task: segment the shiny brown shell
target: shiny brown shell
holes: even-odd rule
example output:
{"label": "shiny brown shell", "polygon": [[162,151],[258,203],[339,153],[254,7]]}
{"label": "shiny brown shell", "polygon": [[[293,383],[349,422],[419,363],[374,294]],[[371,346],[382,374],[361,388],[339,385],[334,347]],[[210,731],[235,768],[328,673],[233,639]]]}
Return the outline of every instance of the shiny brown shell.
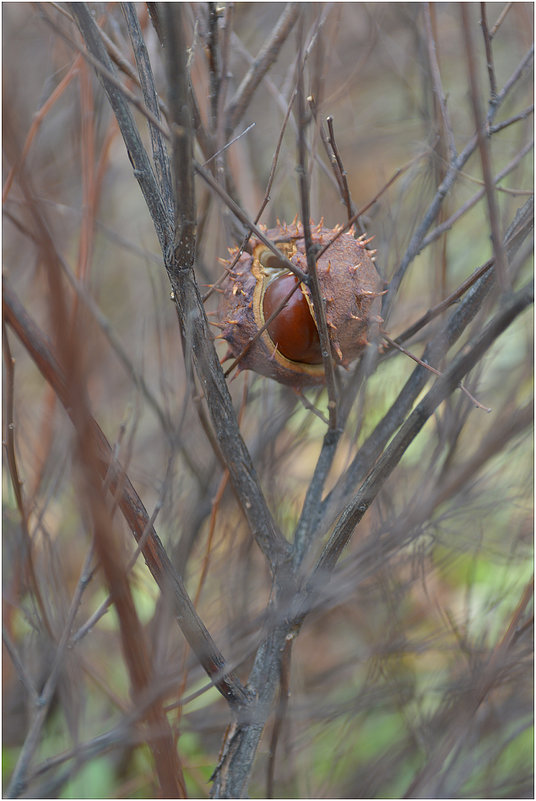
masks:
{"label": "shiny brown shell", "polygon": [[[223,338],[229,345],[228,358],[240,358],[238,369],[250,369],[283,383],[296,387],[320,385],[324,382],[324,373],[310,289],[292,274],[264,244],[252,235],[249,245],[250,252],[243,252],[224,283],[220,317]],[[318,281],[325,303],[326,317],[334,361],[346,367],[361,354],[368,343],[371,326],[378,326],[381,303],[381,281],[363,236],[356,240],[352,232],[344,232],[317,260]],[[307,265],[302,224],[295,221],[292,225],[282,224],[263,232],[292,263],[306,273]],[[312,227],[312,242],[320,251],[341,228],[329,229],[320,224]],[[295,290],[284,309],[259,335],[270,315],[291,291]],[[236,248],[230,255],[237,256]]]}

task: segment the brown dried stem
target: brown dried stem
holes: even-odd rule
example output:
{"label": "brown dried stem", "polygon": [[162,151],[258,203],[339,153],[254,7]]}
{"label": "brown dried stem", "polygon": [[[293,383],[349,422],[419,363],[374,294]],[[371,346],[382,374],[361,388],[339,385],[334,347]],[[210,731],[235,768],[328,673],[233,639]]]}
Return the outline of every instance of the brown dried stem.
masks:
{"label": "brown dried stem", "polygon": [[437,407],[458,385],[462,379],[478,362],[486,351],[516,318],[520,314],[533,302],[533,287],[529,285],[511,297],[501,310],[468,345],[463,346],[450,365],[421,402],[409,416],[380,458],[352,501],[346,508],[340,517],[316,565],[312,583],[313,592],[316,580],[324,580],[328,571],[332,570],[356,528],[375,498],[379,490],[398,463],[410,444],[420,431],[427,420]]}
{"label": "brown dried stem", "polygon": [[[506,261],[499,228],[499,219],[492,172],[491,157],[488,139],[485,135],[483,117],[480,100],[479,84],[471,32],[471,24],[466,5],[462,4],[460,8],[463,33],[465,40],[469,79],[473,109],[484,182],[485,186],[492,242],[499,287],[504,291],[508,289],[506,273]],[[497,96],[495,90],[493,97]]]}
{"label": "brown dried stem", "polygon": [[303,83],[302,40],[302,30],[300,26],[298,49],[299,53],[298,68],[297,101],[298,119],[298,174],[305,247],[308,272],[308,284],[310,288],[316,322],[319,335],[328,399],[329,431],[331,435],[335,435],[337,428],[337,404],[333,361],[325,309],[325,301],[322,296],[316,268],[316,255],[313,248],[310,225],[309,186],[306,159],[305,132],[307,120]]}
{"label": "brown dried stem", "polygon": [[428,57],[432,75],[432,80],[435,94],[440,111],[443,124],[444,136],[447,141],[450,161],[454,160],[457,154],[454,136],[449,116],[447,111],[446,100],[443,89],[437,56],[436,43],[433,35],[430,11],[430,4],[426,3],[423,8],[426,34],[426,43],[428,50]]}
{"label": "brown dried stem", "polygon": [[274,570],[286,560],[289,549],[288,544],[276,526],[260,488],[255,469],[240,432],[223,372],[212,342],[205,312],[193,271],[196,257],[196,223],[194,185],[193,141],[186,70],[186,55],[182,32],[181,7],[169,5],[164,7],[169,80],[172,93],[169,104],[172,111],[173,150],[176,208],[174,243],[173,250],[165,254],[166,266],[173,290],[180,322],[186,361],[193,357],[204,391],[213,427],[243,511],[258,544]]}
{"label": "brown dried stem", "polygon": [[353,216],[353,205],[347,180],[347,174],[340,156],[336,142],[334,130],[333,118],[331,115],[327,117],[328,133],[329,131],[328,141],[332,151],[334,160],[337,167],[337,171],[340,177],[340,183],[342,190],[342,198],[347,210],[348,220],[351,220]]}
{"label": "brown dried stem", "polygon": [[490,95],[492,100],[496,97],[497,91],[497,83],[495,73],[491,40],[492,37],[488,28],[487,19],[486,2],[480,2],[481,18],[481,26],[484,39],[487,65],[490,87]]}
{"label": "brown dried stem", "polygon": [[242,117],[257,87],[276,59],[283,44],[287,38],[298,17],[299,11],[299,3],[288,3],[285,8],[273,31],[272,35],[262,50],[258,55],[233,97],[226,108],[226,135],[230,135]]}
{"label": "brown dried stem", "polygon": [[[196,612],[180,576],[172,565],[160,540],[150,522],[150,517],[129,479],[115,459],[112,448],[95,420],[89,420],[89,425],[98,457],[98,469],[102,479],[107,478],[111,492],[115,494],[120,489],[118,500],[121,511],[136,541],[145,540],[142,550],[147,565],[164,596],[172,601],[177,621],[192,649],[220,692],[233,704],[242,704],[247,696],[242,686],[233,674],[225,669],[225,661]],[[25,311],[8,284],[4,279],[3,294],[3,308],[6,321],[17,335],[47,381],[53,388],[67,412],[69,399],[66,378],[43,335]]]}

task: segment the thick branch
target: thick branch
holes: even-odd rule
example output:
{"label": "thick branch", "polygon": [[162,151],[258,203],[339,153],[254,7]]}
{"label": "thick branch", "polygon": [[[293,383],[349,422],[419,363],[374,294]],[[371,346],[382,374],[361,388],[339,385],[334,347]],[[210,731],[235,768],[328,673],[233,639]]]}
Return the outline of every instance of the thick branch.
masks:
{"label": "thick branch", "polygon": [[166,253],[166,266],[173,287],[182,332],[186,361],[192,356],[202,386],[216,436],[238,498],[253,535],[274,570],[288,558],[290,547],[275,525],[262,493],[250,455],[241,436],[222,368],[214,348],[205,312],[194,273],[196,238],[195,223],[194,166],[192,152],[193,135],[189,110],[189,97],[186,73],[186,53],[183,38],[182,9],[180,5],[168,4],[163,7],[166,29],[166,45],[170,91],[170,108],[173,136],[173,166],[176,202],[177,204],[173,248]]}

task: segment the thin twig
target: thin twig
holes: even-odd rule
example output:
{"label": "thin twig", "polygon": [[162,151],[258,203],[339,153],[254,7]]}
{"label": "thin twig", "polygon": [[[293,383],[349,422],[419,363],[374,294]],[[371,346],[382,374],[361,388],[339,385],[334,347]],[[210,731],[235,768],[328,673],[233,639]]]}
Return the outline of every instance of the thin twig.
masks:
{"label": "thin twig", "polygon": [[8,471],[11,478],[15,499],[21,522],[21,528],[24,546],[22,556],[28,575],[29,581],[41,615],[42,622],[49,636],[53,640],[53,632],[46,606],[44,603],[34,563],[32,543],[28,526],[28,514],[23,493],[23,483],[20,477],[16,453],[15,438],[16,428],[14,398],[15,380],[15,361],[12,355],[4,319],[2,323],[2,345],[5,375],[4,393],[5,405],[5,432],[3,436],[3,443],[6,451]]}
{"label": "thin twig", "polygon": [[282,46],[296,21],[300,10],[299,3],[288,3],[278,21],[271,36],[255,60],[226,109],[226,127],[227,137],[231,134],[242,117],[257,87],[276,59]]}
{"label": "thin twig", "polygon": [[[484,136],[483,117],[480,102],[479,84],[471,32],[471,24],[466,5],[462,4],[460,8],[463,34],[465,40],[469,79],[475,124],[485,186],[491,236],[492,241],[499,287],[505,292],[508,288],[508,284],[506,272],[506,261],[499,228],[499,217],[496,196],[494,191],[489,140]],[[495,91],[492,98],[496,97]]]}
{"label": "thin twig", "polygon": [[[478,192],[466,202],[450,217],[431,231],[422,241],[421,250],[422,250],[442,235],[443,233],[452,228],[455,222],[468,211],[475,206],[478,201],[485,195],[485,189]],[[495,185],[510,173],[519,163],[524,156],[532,150],[534,141],[530,141],[517,153],[513,160],[502,169],[493,179]],[[496,186],[498,191],[502,187]],[[532,192],[527,193],[532,195]]]}
{"label": "thin twig", "polygon": [[204,167],[208,164],[214,159],[218,158],[220,156],[233,144],[241,138],[253,128],[257,124],[253,121],[250,125],[224,145],[200,165]]}
{"label": "thin twig", "polygon": [[255,219],[255,223],[258,223],[270,199],[270,195],[275,175],[285,131],[287,127],[296,93],[294,90],[290,97],[280,130],[279,136],[275,148],[271,166],[270,173],[266,188],[264,197]]}
{"label": "thin twig", "polygon": [[485,1],[480,3],[481,17],[480,22],[484,39],[487,67],[490,86],[490,95],[492,100],[494,99],[497,93],[497,84],[494,67],[491,40],[491,36],[488,28],[487,19],[486,5]]}
{"label": "thin twig", "polygon": [[[230,40],[231,36],[234,11],[234,2],[229,2],[224,6],[223,15],[223,21],[220,40],[220,69],[218,93],[217,99],[215,129],[216,127],[216,146],[220,151],[224,144],[226,136],[225,131],[225,114],[224,109],[227,97],[227,93],[229,84],[229,70]],[[224,172],[225,167],[222,158],[218,167]]]}
{"label": "thin twig", "polygon": [[335,137],[333,121],[333,117],[331,115],[327,117],[328,133],[329,131],[328,142],[331,147],[339,175],[342,189],[342,198],[347,210],[348,220],[351,220],[353,215],[353,205],[350,194],[347,178],[347,174],[340,156],[336,142]]}
{"label": "thin twig", "polygon": [[[7,631],[5,626],[3,626],[2,633],[2,640],[12,663],[18,679],[22,684],[25,690],[28,695],[28,699],[32,707],[36,707],[39,702],[39,695],[31,675],[28,673],[15,645],[11,639]],[[4,670],[6,669],[4,664]]]}
{"label": "thin twig", "polygon": [[[318,129],[319,134],[333,172],[333,176],[338,187],[342,202],[344,203],[344,187],[340,170],[322,123],[318,116],[316,101],[313,96],[308,96],[307,101],[310,109]],[[349,219],[353,212],[353,207],[349,215]]]}
{"label": "thin twig", "polygon": [[525,109],[517,114],[512,116],[509,118],[489,127],[490,136],[517,122],[525,119],[531,115],[534,111],[534,105],[532,104]]}
{"label": "thin twig", "polygon": [[325,309],[325,302],[322,296],[316,266],[316,255],[313,248],[310,225],[309,186],[306,161],[305,130],[306,123],[305,102],[303,83],[302,42],[302,26],[300,26],[298,50],[299,54],[297,97],[299,126],[298,131],[298,173],[305,248],[307,262],[308,274],[315,319],[319,336],[328,398],[329,429],[334,433],[337,429],[337,403],[333,361]]}
{"label": "thin twig", "polygon": [[[148,519],[143,532],[137,541],[135,550],[126,566],[125,571],[127,575],[131,572],[135,565],[146,544],[148,538],[154,529],[154,525],[157,516],[161,508],[165,489],[163,489],[161,493],[159,501],[155,505],[151,517]],[[88,619],[72,636],[70,642],[70,647],[74,646],[86,636],[103,616],[112,604],[113,600],[111,595],[108,596]],[[116,488],[114,494],[115,499],[119,499],[124,488],[116,482]],[[106,489],[110,489],[108,485],[112,477],[113,473],[108,470],[107,477],[103,483]],[[166,481],[162,482],[165,488]],[[123,470],[125,477],[127,472]],[[170,466],[168,463],[168,473]]]}
{"label": "thin twig", "polygon": [[[79,27],[88,49],[91,62],[96,68],[115,115],[133,167],[135,176],[140,186],[150,213],[162,248],[166,248],[170,238],[169,220],[156,179],[127,101],[127,91],[117,79],[112,80],[110,76],[114,76],[114,68],[103,42],[93,16],[85,3],[70,3],[70,10]],[[143,103],[139,106],[147,111]],[[133,95],[128,98],[133,103]],[[68,40],[71,45],[77,47],[74,43]]]}
{"label": "thin twig", "polygon": [[[160,110],[150,60],[138,19],[135,4],[129,2],[122,5],[130,36],[138,70],[140,84],[143,91],[146,108],[160,121]],[[153,157],[156,173],[163,197],[170,209],[172,205],[172,186],[169,168],[169,159],[166,151],[162,131],[149,121]]]}
{"label": "thin twig", "polygon": [[433,34],[429,3],[425,3],[423,8],[426,36],[426,43],[428,51],[428,58],[430,66],[434,91],[439,107],[443,124],[444,134],[448,144],[449,158],[451,162],[455,159],[457,154],[453,130],[447,110],[446,101],[442,85],[441,76],[437,56],[436,43]]}
{"label": "thin twig", "polygon": [[19,162],[13,166],[9,172],[3,188],[2,203],[6,202],[10,190],[17,171],[24,163],[31,146],[44,119],[57,100],[61,97],[66,88],[77,74],[82,56],[78,55],[64,77],[55,88],[33,117],[20,157]]}
{"label": "thin twig", "polygon": [[282,265],[292,272],[298,278],[305,284],[309,283],[308,275],[301,270],[287,258],[248,216],[217,181],[214,179],[210,173],[194,160],[194,169],[222,200],[225,204],[233,213],[257,238],[264,245],[278,258]]}
{"label": "thin twig", "polygon": [[[479,137],[475,134],[467,143],[465,147],[450,166],[432,201],[413,235],[401,261],[389,284],[389,292],[383,304],[382,316],[386,319],[399,287],[410,264],[422,249],[422,242],[428,230],[435,219],[441,207],[443,200],[456,180],[459,172],[477,147]],[[533,47],[531,46],[497,96],[495,102],[489,109],[484,125],[484,130],[479,132],[483,135],[487,131],[498,109],[533,58]]]}
{"label": "thin twig", "polygon": [[230,196],[217,182],[212,175],[194,160],[194,169],[222,200],[233,213],[246,227],[250,231],[273,253],[277,256],[282,265],[297,276],[303,283],[308,284],[308,275],[301,270],[295,265],[280,251],[276,247]]}
{"label": "thin twig", "polygon": [[506,3],[499,16],[496,22],[490,31],[490,38],[494,37],[512,6],[513,2]]}
{"label": "thin twig", "polygon": [[[165,597],[171,597],[177,621],[192,649],[217,688],[231,703],[242,704],[248,696],[237,678],[225,670],[226,662],[196,612],[180,576],[173,566],[156,532],[151,528],[150,535],[142,549],[148,567]],[[43,375],[56,392],[60,400],[69,413],[67,382],[43,335],[25,311],[4,278],[3,294],[4,314],[6,320],[21,341]],[[96,422],[91,419],[90,427],[101,456],[100,469],[102,477],[109,476],[110,490],[114,493],[121,484],[120,509],[137,541],[145,535],[147,525],[150,518],[134,488],[125,473],[114,461],[113,450]]]}
{"label": "thin twig", "polygon": [[[442,376],[443,373],[430,365],[409,351],[397,342],[389,337],[385,332],[382,332],[382,336],[391,346],[410,358],[418,364],[431,372],[437,376]],[[482,404],[460,383],[458,386],[467,396],[476,407],[490,413],[492,410]]]}
{"label": "thin twig", "polygon": [[394,340],[395,346],[399,345],[412,337],[427,324],[460,299],[466,291],[488,271],[493,265],[493,259],[489,259],[485,264],[478,268],[452,293],[442,301],[431,308],[421,317]]}
{"label": "thin twig", "polygon": [[[288,97],[292,97],[293,92],[289,91],[286,97],[284,95],[273,82],[268,75],[265,75],[263,81],[272,96],[283,113],[288,105]],[[321,158],[310,153],[316,165],[335,188],[338,186],[335,176]],[[237,35],[233,33],[231,38],[234,49],[242,54],[247,61],[252,65],[255,60],[247,50]],[[321,26],[325,23],[330,11],[331,6],[325,6],[321,19],[315,26],[315,33],[305,51],[305,62],[314,43],[316,36]],[[291,119],[291,124],[297,137],[298,127],[293,115]],[[297,65],[297,58],[294,63]]]}
{"label": "thin twig", "polygon": [[529,285],[510,297],[497,314],[470,343],[464,345],[442,376],[410,415],[374,467],[353,500],[342,513],[316,565],[311,584],[312,591],[317,580],[333,568],[350,538],[386,480],[397,465],[410,444],[421,430],[427,420],[437,407],[458,385],[467,372],[473,368],[487,350],[508,327],[533,301],[533,287]]}
{"label": "thin twig", "polygon": [[315,407],[313,403],[309,402],[303,393],[302,389],[296,389],[295,387],[294,391],[300,402],[304,408],[311,412],[323,422],[327,426],[329,426],[329,420]]}
{"label": "thin twig", "polygon": [[[418,365],[413,372],[400,392],[397,399],[359,449],[347,471],[342,475],[333,489],[322,503],[322,521],[330,514],[335,514],[338,499],[346,497],[374,464],[393,435],[403,422],[426,383],[428,373]],[[483,269],[482,274],[450,316],[426,347],[423,357],[429,364],[435,364],[459,338],[478,312],[484,299],[492,287],[494,274],[486,264]],[[505,236],[505,247],[510,262],[533,229],[533,199],[531,198],[518,211]],[[321,521],[317,521],[317,528],[322,530]]]}
{"label": "thin twig", "polygon": [[[274,179],[283,138],[290,114],[295,94],[293,94],[290,99],[277,142],[273,158],[269,177],[263,200],[254,221],[255,225],[258,224],[264,210],[270,199],[270,194]],[[205,303],[211,295],[223,282],[232,271],[246,248],[251,237],[252,231],[248,230],[237,251],[231,263],[203,297],[203,303]]]}
{"label": "thin twig", "polygon": [[366,213],[398,178],[416,161],[422,158],[424,154],[419,154],[404,165],[396,170],[388,181],[381,188],[371,200],[351,217],[333,237],[326,245],[321,248],[317,255],[317,260],[332,246],[334,242],[354,225],[362,215]]}
{"label": "thin twig", "polygon": [[208,33],[206,50],[207,54],[209,78],[209,97],[210,123],[213,130],[217,129],[218,113],[218,105],[219,91],[221,76],[220,54],[218,38],[219,33],[218,29],[219,11],[215,2],[207,2],[208,24]]}

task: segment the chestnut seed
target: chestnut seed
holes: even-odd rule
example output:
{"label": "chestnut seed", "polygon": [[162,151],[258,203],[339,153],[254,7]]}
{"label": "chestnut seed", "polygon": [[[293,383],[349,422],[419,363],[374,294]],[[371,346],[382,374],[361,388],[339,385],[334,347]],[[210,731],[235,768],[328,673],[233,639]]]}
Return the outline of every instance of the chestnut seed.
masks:
{"label": "chestnut seed", "polygon": [[[274,320],[268,325],[267,330],[274,344],[283,356],[290,360],[308,364],[322,364],[322,357],[318,332],[315,322],[311,314],[308,303],[299,285],[294,293]],[[288,273],[271,281],[264,294],[263,301],[263,310],[265,321],[277,309],[294,286],[298,285],[298,279],[292,273]]]}

